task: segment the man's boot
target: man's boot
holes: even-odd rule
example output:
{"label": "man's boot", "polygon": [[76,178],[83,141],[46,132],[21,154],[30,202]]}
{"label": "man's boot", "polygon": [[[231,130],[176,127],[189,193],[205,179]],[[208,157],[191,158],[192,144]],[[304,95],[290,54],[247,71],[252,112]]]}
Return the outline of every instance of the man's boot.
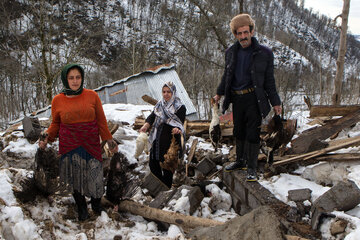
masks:
{"label": "man's boot", "polygon": [[81,195],[78,191],[74,191],[73,196],[77,205],[78,211],[78,215],[79,221],[83,221],[89,218],[88,210],[87,209],[87,205],[86,201],[85,196]]}
{"label": "man's boot", "polygon": [[259,143],[253,144],[255,143],[248,143],[247,150],[248,162],[247,177],[247,181],[257,181],[258,179],[256,171],[257,169],[257,165],[259,150],[260,145]]}
{"label": "man's boot", "polygon": [[101,212],[106,210],[102,207],[101,202],[101,198],[95,198],[91,197],[91,205],[92,209],[96,215],[101,215]]}
{"label": "man's boot", "polygon": [[245,141],[236,140],[236,161],[226,166],[224,170],[225,172],[229,172],[237,170],[246,170],[246,162],[244,158],[244,155]]}

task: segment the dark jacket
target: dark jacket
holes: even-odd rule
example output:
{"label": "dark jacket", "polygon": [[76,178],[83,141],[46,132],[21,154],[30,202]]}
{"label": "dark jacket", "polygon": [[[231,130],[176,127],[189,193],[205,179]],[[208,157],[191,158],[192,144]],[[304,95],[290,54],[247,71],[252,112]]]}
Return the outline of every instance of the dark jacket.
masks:
{"label": "dark jacket", "polygon": [[[156,159],[162,162],[164,161],[164,154],[166,154],[170,146],[172,137],[172,131],[173,127],[168,124],[164,123],[159,126],[158,132],[156,138],[151,147],[151,152],[150,157],[154,157],[153,153],[154,154]],[[182,123],[184,123],[186,115],[186,109],[185,105],[182,105],[175,113],[176,116],[180,119]],[[154,112],[154,111],[147,117],[146,122],[147,122],[152,126],[155,120],[156,116]],[[177,143],[181,146],[181,138],[180,134],[176,134],[175,137]],[[182,150],[180,147],[180,155],[182,155]]]}
{"label": "dark jacket", "polygon": [[[252,42],[253,52],[250,69],[251,73],[251,78],[258,102],[259,109],[263,119],[267,116],[271,109],[269,102],[269,100],[272,106],[280,105],[281,101],[276,89],[274,74],[274,57],[272,51],[268,48],[259,44],[256,38],[252,37]],[[240,44],[237,40],[233,45],[226,50],[225,57],[225,69],[220,84],[217,89],[217,94],[226,96],[223,103],[223,113],[227,110],[231,102],[231,84],[234,77],[236,65],[238,49],[242,46]]]}

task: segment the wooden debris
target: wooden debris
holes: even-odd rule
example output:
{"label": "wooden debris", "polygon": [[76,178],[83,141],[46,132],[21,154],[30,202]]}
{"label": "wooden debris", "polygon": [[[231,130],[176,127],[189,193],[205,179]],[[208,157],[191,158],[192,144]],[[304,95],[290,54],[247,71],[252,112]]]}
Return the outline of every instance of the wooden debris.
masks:
{"label": "wooden debris", "polygon": [[309,239],[296,236],[290,235],[285,235],[285,239],[288,240],[309,240]]}
{"label": "wooden debris", "polygon": [[113,96],[114,96],[121,93],[127,92],[128,88],[127,85],[125,88],[114,92],[108,95]]}
{"label": "wooden debris", "polygon": [[316,127],[308,131],[301,134],[298,138],[294,139],[291,143],[292,149],[295,154],[299,154],[304,153],[311,151],[311,148],[314,141],[324,140],[330,137],[334,134],[338,132],[347,127],[349,127],[357,123],[360,119],[360,109],[348,115],[338,119],[336,121],[332,122],[320,127]]}
{"label": "wooden debris", "polygon": [[143,95],[142,98],[144,101],[152,105],[156,105],[158,101],[158,100],[155,99],[147,95]]}
{"label": "wooden debris", "polygon": [[193,140],[191,148],[189,153],[187,162],[186,167],[186,172],[185,176],[188,176],[188,169],[190,162],[191,164],[192,159],[194,156],[196,148],[197,142],[198,144],[198,140],[197,138]]}
{"label": "wooden debris", "polygon": [[159,221],[177,225],[181,227],[186,231],[187,230],[193,229],[197,227],[204,227],[220,225],[225,224],[222,222],[205,218],[201,218],[185,215],[179,213],[171,212],[149,207],[133,201],[128,200],[124,200],[119,203],[119,210],[142,216],[146,218]]}
{"label": "wooden debris", "polygon": [[345,161],[359,161],[360,159],[360,153],[340,153],[336,154],[327,154],[320,156],[319,156],[314,159],[317,161],[340,161],[338,162]]}
{"label": "wooden debris", "polygon": [[334,151],[340,149],[352,146],[358,144],[360,144],[360,135],[356,137],[347,139],[347,140],[340,144],[332,146],[319,150],[303,154],[293,157],[284,160],[278,161],[273,164],[274,167],[299,161],[303,160],[303,161],[307,160],[323,155],[328,152]]}
{"label": "wooden debris", "polygon": [[344,116],[346,115],[354,112],[360,110],[360,105],[344,105],[336,106],[330,105],[332,106],[324,105],[314,105],[310,107],[310,118],[320,117],[337,116]]}

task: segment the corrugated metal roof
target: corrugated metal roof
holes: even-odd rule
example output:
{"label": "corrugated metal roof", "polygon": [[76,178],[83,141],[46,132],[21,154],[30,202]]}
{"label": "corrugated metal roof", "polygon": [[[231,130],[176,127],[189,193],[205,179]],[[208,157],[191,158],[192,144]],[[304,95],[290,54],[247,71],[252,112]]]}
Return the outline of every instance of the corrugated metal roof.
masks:
{"label": "corrugated metal roof", "polygon": [[175,64],[169,65],[162,65],[128,77],[94,89],[99,95],[103,103],[119,103],[142,104],[148,104],[142,100],[141,96],[146,95],[158,100],[162,98],[161,89],[165,82],[172,81],[175,85],[177,89],[177,94],[178,96],[186,107],[188,120],[194,120],[198,118],[196,109],[184,87],[178,75],[175,70]]}
{"label": "corrugated metal roof", "polygon": [[[197,120],[198,118],[196,109],[184,87],[178,75],[175,70],[175,64],[165,64],[148,69],[143,72],[129,76],[125,78],[99,87],[94,89],[98,94],[103,104],[110,103],[116,103],[145,104],[149,103],[144,102],[141,97],[146,94],[157,100],[161,99],[162,97],[161,89],[165,82],[172,81],[175,85],[177,89],[177,94],[178,96],[186,107],[186,115],[189,120]],[[49,117],[51,114],[51,105],[50,105],[35,112],[35,115],[39,117]],[[12,124],[22,120],[22,117],[10,123]]]}

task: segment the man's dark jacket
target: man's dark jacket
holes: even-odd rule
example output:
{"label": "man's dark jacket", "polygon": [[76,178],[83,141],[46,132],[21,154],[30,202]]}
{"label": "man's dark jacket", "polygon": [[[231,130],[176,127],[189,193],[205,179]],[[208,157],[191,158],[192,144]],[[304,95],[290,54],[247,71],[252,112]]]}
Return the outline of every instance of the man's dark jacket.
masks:
{"label": "man's dark jacket", "polygon": [[[253,52],[250,69],[252,82],[258,102],[259,109],[263,119],[267,116],[271,109],[269,102],[269,100],[272,106],[280,105],[281,103],[279,96],[276,90],[274,75],[274,64],[273,66],[274,57],[272,51],[268,48],[259,44],[256,38],[252,37],[251,41],[252,41]],[[217,89],[217,94],[226,96],[223,103],[223,113],[227,110],[231,102],[231,84],[235,74],[238,48],[242,47],[238,41],[228,48],[225,54],[225,70],[220,84]]]}

